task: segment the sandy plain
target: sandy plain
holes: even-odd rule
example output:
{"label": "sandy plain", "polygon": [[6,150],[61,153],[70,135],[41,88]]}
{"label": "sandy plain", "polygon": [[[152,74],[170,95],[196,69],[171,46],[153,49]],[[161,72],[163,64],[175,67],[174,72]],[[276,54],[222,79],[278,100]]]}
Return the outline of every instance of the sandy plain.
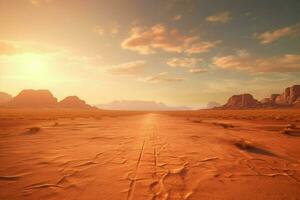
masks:
{"label": "sandy plain", "polygon": [[106,199],[110,200],[127,199],[189,199],[193,200],[204,199],[226,199],[230,200],[251,199],[300,199],[300,110],[283,109],[271,110],[216,110],[173,112],[135,112],[60,110],[26,110],[0,109],[0,199],[7,200],[20,199],[24,200],[39,199],[47,200],[60,199],[78,199],[83,200]]}

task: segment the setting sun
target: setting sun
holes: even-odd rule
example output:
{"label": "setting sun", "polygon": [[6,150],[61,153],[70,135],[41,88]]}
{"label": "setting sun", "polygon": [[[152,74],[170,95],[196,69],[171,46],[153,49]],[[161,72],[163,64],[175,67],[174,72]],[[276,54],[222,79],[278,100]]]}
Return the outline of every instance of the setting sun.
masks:
{"label": "setting sun", "polygon": [[42,55],[35,54],[31,53],[25,53],[27,54],[22,54],[15,58],[17,67],[18,67],[20,71],[19,72],[17,71],[14,73],[19,74],[17,73],[23,74],[29,78],[36,79],[43,79],[47,78],[48,75],[49,77],[49,63],[48,65],[46,56]]}

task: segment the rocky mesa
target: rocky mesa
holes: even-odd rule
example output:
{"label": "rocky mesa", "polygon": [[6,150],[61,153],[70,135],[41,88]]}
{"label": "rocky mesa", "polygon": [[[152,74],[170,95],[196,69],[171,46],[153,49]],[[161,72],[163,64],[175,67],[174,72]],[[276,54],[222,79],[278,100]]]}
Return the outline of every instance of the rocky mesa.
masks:
{"label": "rocky mesa", "polygon": [[12,98],[8,100],[1,103],[1,106],[12,108],[62,108],[83,109],[88,109],[93,107],[85,103],[85,101],[76,96],[71,96],[67,97],[61,101],[58,102],[57,98],[53,96],[53,94],[48,90],[42,90],[24,89],[26,90],[22,90],[19,94]]}
{"label": "rocky mesa", "polygon": [[226,104],[221,107],[222,108],[232,108],[236,109],[251,108],[267,108],[288,107],[300,107],[300,85],[293,85],[293,86],[286,88],[282,94],[271,94],[270,97],[264,98],[260,101],[256,99],[250,94],[246,94],[234,95],[229,98]]}
{"label": "rocky mesa", "polygon": [[4,92],[0,92],[0,105],[2,103],[6,103],[12,100],[12,96],[9,94]]}
{"label": "rocky mesa", "polygon": [[275,101],[276,104],[283,105],[293,105],[300,101],[300,85],[296,85],[289,87],[285,89],[285,91],[281,94],[276,96]]}
{"label": "rocky mesa", "polygon": [[255,100],[251,94],[241,94],[239,95],[234,95],[228,99],[227,103],[223,106],[225,107],[234,108],[248,108],[257,107],[259,103],[256,99]]}
{"label": "rocky mesa", "polygon": [[86,109],[91,108],[91,106],[87,104],[86,103],[85,101],[80,99],[79,97],[75,96],[69,96],[67,97],[59,102],[58,101],[58,106],[61,108],[75,108]]}
{"label": "rocky mesa", "polygon": [[16,107],[18,108],[23,107],[27,108],[46,107],[55,107],[57,104],[57,98],[55,98],[49,90],[38,90],[27,89],[23,90],[16,96],[10,101],[9,101],[7,105],[11,107]]}

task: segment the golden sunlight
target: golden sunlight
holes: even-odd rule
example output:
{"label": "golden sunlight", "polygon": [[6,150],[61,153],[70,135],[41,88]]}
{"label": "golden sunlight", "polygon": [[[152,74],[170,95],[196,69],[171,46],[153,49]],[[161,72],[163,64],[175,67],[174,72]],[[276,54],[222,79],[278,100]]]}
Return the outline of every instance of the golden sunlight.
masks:
{"label": "golden sunlight", "polygon": [[49,62],[46,55],[37,54],[33,53],[24,53],[26,54],[16,55],[15,58],[15,65],[16,69],[15,74],[19,74],[21,76],[32,79],[37,80],[42,80],[46,78],[48,76],[49,72]]}

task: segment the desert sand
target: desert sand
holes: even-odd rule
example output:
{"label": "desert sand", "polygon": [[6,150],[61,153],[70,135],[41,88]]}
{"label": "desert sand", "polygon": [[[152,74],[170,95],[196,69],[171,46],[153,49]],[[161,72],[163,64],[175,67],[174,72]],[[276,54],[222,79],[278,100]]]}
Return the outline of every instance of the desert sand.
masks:
{"label": "desert sand", "polygon": [[293,109],[259,110],[216,110],[177,112],[132,112],[104,111],[50,110],[0,109],[0,199],[20,199],[24,200],[29,199],[80,199],[84,200],[99,199],[117,200],[122,199],[226,199],[230,200],[251,199],[300,199],[300,128],[300,110]]}

